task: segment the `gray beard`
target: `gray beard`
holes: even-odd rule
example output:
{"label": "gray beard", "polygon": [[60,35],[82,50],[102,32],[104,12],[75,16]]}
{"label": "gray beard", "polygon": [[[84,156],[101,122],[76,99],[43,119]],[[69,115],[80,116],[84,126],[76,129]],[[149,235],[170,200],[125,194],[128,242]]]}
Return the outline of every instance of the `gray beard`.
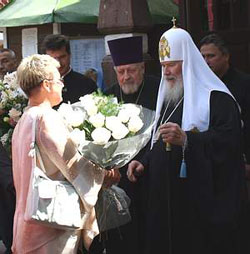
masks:
{"label": "gray beard", "polygon": [[172,103],[173,105],[177,104],[182,97],[183,97],[184,91],[183,87],[183,83],[181,79],[177,79],[174,85],[175,86],[171,86],[167,80],[165,80],[165,85],[167,86],[168,90],[168,91],[165,97],[165,104],[169,104],[168,103],[171,105]]}
{"label": "gray beard", "polygon": [[125,85],[121,86],[121,88],[124,94],[131,94],[135,93],[139,90],[140,86],[141,85],[135,84],[123,84]]}

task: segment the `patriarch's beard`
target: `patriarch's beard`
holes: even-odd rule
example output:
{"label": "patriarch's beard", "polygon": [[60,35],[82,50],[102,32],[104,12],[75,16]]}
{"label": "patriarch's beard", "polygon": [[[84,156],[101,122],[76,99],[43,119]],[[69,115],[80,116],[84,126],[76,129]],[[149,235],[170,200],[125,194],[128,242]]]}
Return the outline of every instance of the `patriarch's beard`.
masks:
{"label": "patriarch's beard", "polygon": [[180,77],[176,79],[174,83],[169,81],[166,79],[164,79],[165,84],[167,87],[167,93],[165,97],[165,103],[168,104],[174,104],[174,105],[179,102],[179,100],[183,97],[184,91],[183,86],[183,82],[181,77]]}

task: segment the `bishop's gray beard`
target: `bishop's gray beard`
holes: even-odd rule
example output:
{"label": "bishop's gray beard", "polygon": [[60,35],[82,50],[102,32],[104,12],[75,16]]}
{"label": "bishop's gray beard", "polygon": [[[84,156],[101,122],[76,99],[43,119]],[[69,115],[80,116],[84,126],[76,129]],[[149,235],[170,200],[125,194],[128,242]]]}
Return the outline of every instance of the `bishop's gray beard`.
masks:
{"label": "bishop's gray beard", "polygon": [[176,80],[174,85],[169,83],[169,81],[165,79],[164,81],[166,86],[167,86],[167,93],[165,97],[165,104],[169,104],[168,103],[171,105],[172,104],[174,105],[178,103],[179,101],[183,96],[184,92],[182,79],[178,79]]}
{"label": "bishop's gray beard", "polygon": [[122,90],[124,94],[132,94],[136,93],[139,89],[141,85],[142,84],[130,83],[124,83],[121,87]]}

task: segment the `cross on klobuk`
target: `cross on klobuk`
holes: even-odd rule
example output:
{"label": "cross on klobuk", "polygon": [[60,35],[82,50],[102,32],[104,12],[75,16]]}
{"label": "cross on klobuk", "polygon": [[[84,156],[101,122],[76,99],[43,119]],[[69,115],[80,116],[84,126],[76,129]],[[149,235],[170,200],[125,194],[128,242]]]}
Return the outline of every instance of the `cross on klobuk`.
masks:
{"label": "cross on klobuk", "polygon": [[173,24],[173,28],[176,28],[176,18],[174,16],[172,19]]}

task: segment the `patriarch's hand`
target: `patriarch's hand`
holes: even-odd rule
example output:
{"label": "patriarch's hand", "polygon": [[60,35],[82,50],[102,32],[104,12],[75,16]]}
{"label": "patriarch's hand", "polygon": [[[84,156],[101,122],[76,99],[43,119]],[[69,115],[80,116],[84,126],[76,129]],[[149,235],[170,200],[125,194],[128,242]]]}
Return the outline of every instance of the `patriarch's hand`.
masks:
{"label": "patriarch's hand", "polygon": [[181,146],[183,146],[185,141],[187,137],[186,134],[177,123],[168,122],[160,126],[160,132],[163,142]]}
{"label": "patriarch's hand", "polygon": [[138,176],[142,174],[144,170],[144,166],[138,161],[134,160],[129,163],[127,171],[127,175],[128,179],[132,182],[136,182],[137,180],[137,176]]}

